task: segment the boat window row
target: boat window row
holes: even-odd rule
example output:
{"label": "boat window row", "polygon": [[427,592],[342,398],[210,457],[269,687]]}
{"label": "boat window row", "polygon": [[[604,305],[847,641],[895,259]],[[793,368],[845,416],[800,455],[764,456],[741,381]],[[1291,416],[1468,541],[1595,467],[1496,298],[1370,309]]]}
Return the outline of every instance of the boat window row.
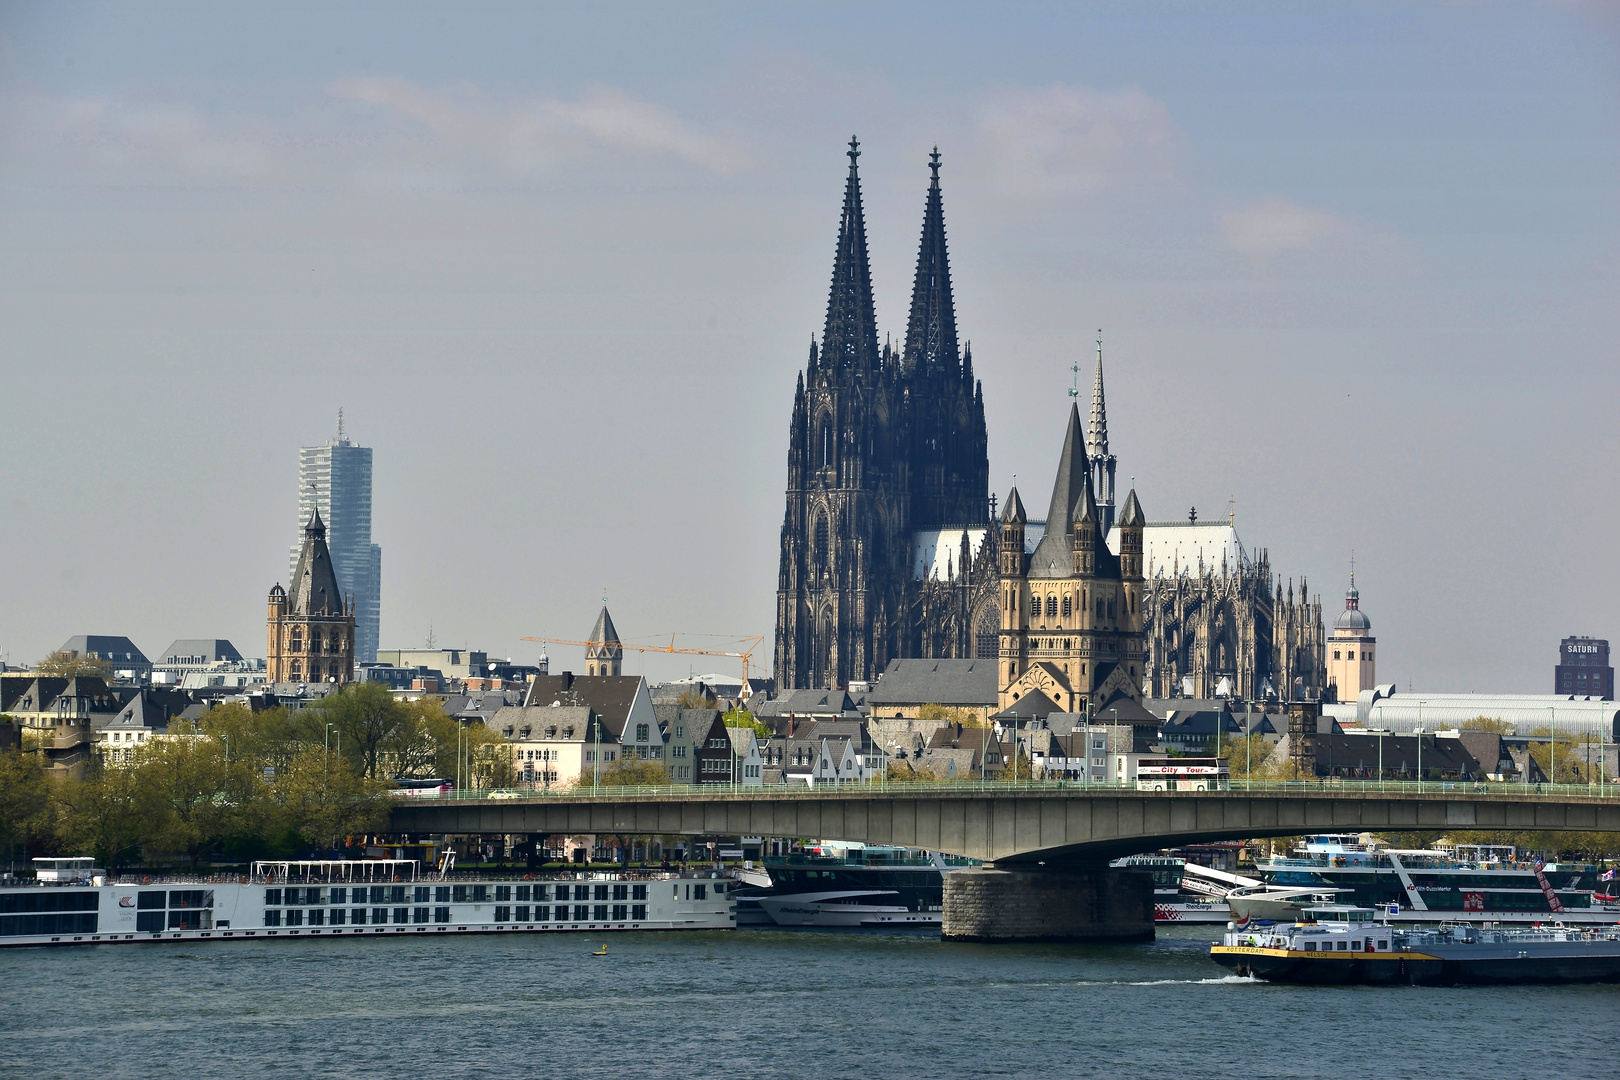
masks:
{"label": "boat window row", "polygon": [[0,894],[0,914],[89,911],[96,911],[99,905],[99,895],[93,891],[41,890],[28,892],[13,892]]}
{"label": "boat window row", "polygon": [[[449,906],[401,906],[393,907],[339,909],[274,909],[266,911],[264,925],[268,927],[283,927],[449,923],[453,920]],[[647,904],[515,905],[499,905],[494,908],[493,923],[519,922],[646,921]]]}
{"label": "boat window row", "polygon": [[471,885],[336,887],[327,888],[305,887],[266,888],[265,907],[365,904],[436,903],[500,903],[560,900],[630,901],[647,899],[647,883],[548,884],[546,885]]}
{"label": "boat window row", "polygon": [[97,927],[97,912],[76,912],[0,915],[0,937],[96,933]]}

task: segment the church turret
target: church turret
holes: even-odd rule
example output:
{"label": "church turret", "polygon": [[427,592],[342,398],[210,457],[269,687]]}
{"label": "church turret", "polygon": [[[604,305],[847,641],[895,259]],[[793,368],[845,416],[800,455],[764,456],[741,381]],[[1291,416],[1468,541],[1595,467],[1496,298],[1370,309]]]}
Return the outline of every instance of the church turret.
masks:
{"label": "church turret", "polygon": [[1119,521],[1120,537],[1120,557],[1122,578],[1127,582],[1141,582],[1144,576],[1143,553],[1144,532],[1146,521],[1133,486],[1129,493]]}
{"label": "church turret", "polygon": [[1087,438],[1087,454],[1090,460],[1091,478],[1099,506],[1099,525],[1103,536],[1108,535],[1115,521],[1115,479],[1116,457],[1109,452],[1109,444],[1104,387],[1101,331],[1097,340],[1097,360]]}
{"label": "church turret", "polygon": [[931,179],[926,198],[925,212],[904,349],[904,365],[909,370],[921,365],[944,365],[954,372],[959,366],[955,313],[952,294],[939,179],[940,155],[937,146],[930,156]]}
{"label": "church turret", "polygon": [[284,592],[278,584],[269,593],[267,676],[270,682],[308,683],[313,682],[347,683],[354,678],[355,615],[352,599],[346,600],[340,590],[327,544],[325,526],[316,508],[304,528],[304,536],[290,588]]}
{"label": "church turret", "polygon": [[1098,511],[1088,477],[1080,500],[1076,507],[1072,524],[1073,530],[1073,564],[1075,573],[1083,578],[1094,575],[1098,532]]}
{"label": "church turret", "polygon": [[1010,578],[1022,577],[1024,572],[1026,513],[1015,484],[1010,491],[1001,520],[1000,569],[1002,576]]}
{"label": "church turret", "polygon": [[596,676],[621,676],[623,648],[605,603],[592,630],[585,655],[587,675]]}

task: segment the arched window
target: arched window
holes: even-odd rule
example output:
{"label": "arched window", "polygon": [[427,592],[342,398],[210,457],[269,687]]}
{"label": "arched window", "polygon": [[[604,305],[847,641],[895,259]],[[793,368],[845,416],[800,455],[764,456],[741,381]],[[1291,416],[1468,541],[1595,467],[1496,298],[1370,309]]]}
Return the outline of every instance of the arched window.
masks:
{"label": "arched window", "polygon": [[817,513],[815,518],[813,555],[816,567],[824,570],[828,564],[829,550],[829,530],[827,518],[824,513]]}
{"label": "arched window", "polygon": [[833,462],[833,433],[830,419],[824,418],[820,427],[819,447],[820,461],[821,466],[831,466]]}
{"label": "arched window", "polygon": [[1052,595],[1047,595],[1045,602],[1045,607],[1046,615],[1050,617],[1056,617],[1058,610],[1058,603],[1056,597]]}
{"label": "arched window", "polygon": [[1062,616],[1066,618],[1070,616],[1072,611],[1071,598],[1068,594],[1065,594],[1062,600],[1061,609]]}
{"label": "arched window", "polygon": [[302,629],[295,628],[292,633],[290,645],[290,651],[295,652],[301,652],[303,648]]}

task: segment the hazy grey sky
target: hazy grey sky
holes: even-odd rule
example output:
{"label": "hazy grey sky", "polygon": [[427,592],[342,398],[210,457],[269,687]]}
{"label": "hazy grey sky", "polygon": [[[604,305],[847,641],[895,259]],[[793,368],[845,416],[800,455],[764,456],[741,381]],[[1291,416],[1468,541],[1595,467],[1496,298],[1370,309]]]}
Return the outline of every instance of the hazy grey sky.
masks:
{"label": "hazy grey sky", "polygon": [[[532,658],[522,635],[585,636],[603,590],[627,640],[681,632],[771,635],[792,383],[824,314],[850,132],[858,132],[880,324],[902,334],[932,145],[939,144],[960,329],[984,381],[993,487],[1050,485],[1076,356],[1088,382],[1096,328],[1104,328],[1113,445],[1151,520],[1235,512],[1243,540],[1322,594],[1329,624],[1342,605],[1350,554],[1381,646],[1379,677],[1439,690],[1547,691],[1560,635],[1618,637],[1616,343],[1620,331],[1620,23],[1607,3],[1504,4],[1109,5],[631,6],[10,4],[0,7],[0,374],[6,448],[0,483],[0,652],[31,662],[75,633],[129,634],[151,656],[177,637],[229,637],[248,655],[264,653],[264,600],[296,535],[297,447],[330,438],[340,404],[356,440],[375,448],[374,538],[383,546],[382,646],[418,647],[432,625],[440,642]],[[684,676],[686,659],[632,657],[628,670]]]}

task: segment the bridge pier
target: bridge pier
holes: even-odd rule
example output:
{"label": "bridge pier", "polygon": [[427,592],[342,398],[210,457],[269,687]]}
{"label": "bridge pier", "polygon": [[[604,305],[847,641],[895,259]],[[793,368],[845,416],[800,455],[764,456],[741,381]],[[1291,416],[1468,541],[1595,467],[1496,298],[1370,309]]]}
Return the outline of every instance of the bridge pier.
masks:
{"label": "bridge pier", "polygon": [[1150,872],[1112,869],[1106,866],[1056,867],[987,864],[983,867],[948,871],[944,877],[943,937],[948,940],[983,942],[1150,942],[1154,937],[1153,881]]}

